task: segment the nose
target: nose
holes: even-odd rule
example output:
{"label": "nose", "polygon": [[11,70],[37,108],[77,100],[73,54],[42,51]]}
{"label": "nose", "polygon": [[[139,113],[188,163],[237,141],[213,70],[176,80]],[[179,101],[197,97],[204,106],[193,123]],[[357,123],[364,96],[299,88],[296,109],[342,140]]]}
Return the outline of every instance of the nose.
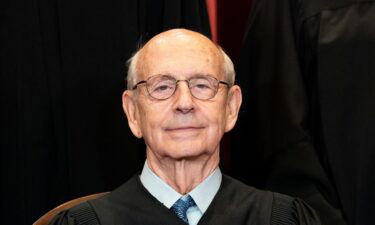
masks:
{"label": "nose", "polygon": [[193,97],[191,94],[187,81],[179,81],[177,84],[175,95],[175,111],[178,112],[185,114],[193,111],[194,109],[194,104]]}

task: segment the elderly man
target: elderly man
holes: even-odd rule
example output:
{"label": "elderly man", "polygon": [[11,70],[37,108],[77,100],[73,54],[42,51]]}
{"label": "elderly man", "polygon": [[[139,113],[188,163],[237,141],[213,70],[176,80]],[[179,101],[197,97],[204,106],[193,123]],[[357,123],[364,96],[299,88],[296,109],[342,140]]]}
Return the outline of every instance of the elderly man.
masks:
{"label": "elderly man", "polygon": [[160,34],[154,37],[130,59],[128,75],[128,88],[123,95],[123,106],[131,130],[136,137],[143,138],[146,144],[147,160],[141,173],[136,175],[119,188],[105,196],[80,205],[62,213],[54,219],[53,224],[80,224],[86,221],[96,224],[112,225],[127,224],[135,225],[212,224],[218,225],[227,224],[233,225],[240,224],[320,224],[312,209],[299,200],[280,194],[257,190],[222,174],[218,166],[220,141],[224,133],[232,129],[236,122],[242,99],[240,86],[234,85],[234,71],[232,62],[226,54],[206,37],[198,33],[182,29],[174,29]]}

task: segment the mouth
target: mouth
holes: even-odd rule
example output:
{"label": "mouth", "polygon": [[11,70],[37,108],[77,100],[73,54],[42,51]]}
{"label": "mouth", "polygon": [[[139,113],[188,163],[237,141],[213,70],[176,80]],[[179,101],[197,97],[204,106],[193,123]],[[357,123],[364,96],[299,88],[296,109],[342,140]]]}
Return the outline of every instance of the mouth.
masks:
{"label": "mouth", "polygon": [[186,126],[184,126],[180,127],[166,128],[165,130],[169,132],[193,132],[198,131],[204,128],[204,127],[187,126]]}

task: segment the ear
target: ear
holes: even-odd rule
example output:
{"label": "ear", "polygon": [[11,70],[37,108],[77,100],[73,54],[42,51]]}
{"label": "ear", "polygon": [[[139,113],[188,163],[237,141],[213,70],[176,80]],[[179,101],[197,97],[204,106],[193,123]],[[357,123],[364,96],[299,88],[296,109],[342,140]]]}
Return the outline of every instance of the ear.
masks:
{"label": "ear", "polygon": [[242,95],[240,87],[237,85],[235,85],[230,88],[228,95],[226,110],[226,119],[225,132],[227,132],[231,130],[234,126],[237,120],[238,116],[238,115],[242,101]]}
{"label": "ear", "polygon": [[139,111],[136,102],[136,97],[132,91],[127,90],[123,92],[122,99],[122,103],[123,109],[127,117],[129,126],[132,132],[137,138],[141,138],[142,137],[142,133],[140,128],[139,119]]}

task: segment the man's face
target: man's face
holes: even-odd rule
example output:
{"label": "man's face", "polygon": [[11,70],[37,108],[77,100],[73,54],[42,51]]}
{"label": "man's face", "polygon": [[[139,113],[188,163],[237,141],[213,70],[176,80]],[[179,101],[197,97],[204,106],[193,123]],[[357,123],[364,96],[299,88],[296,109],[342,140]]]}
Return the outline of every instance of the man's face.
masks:
{"label": "man's face", "polygon": [[[191,158],[204,155],[204,154],[211,155],[219,150],[219,144],[224,132],[228,130],[227,121],[227,108],[228,86],[220,84],[217,94],[211,100],[201,100],[197,99],[191,95],[187,82],[178,82],[176,92],[169,98],[165,100],[157,100],[148,95],[145,84],[139,85],[137,90],[133,91],[132,96],[135,106],[135,111],[136,125],[139,131],[137,137],[143,136],[147,147],[147,151],[160,157],[168,157],[176,160],[186,158]],[[209,75],[219,80],[224,80],[224,76],[222,70],[223,59],[216,47],[200,40],[179,39],[172,41],[163,38],[159,40],[154,40],[154,43],[146,45],[139,59],[139,76],[137,81],[146,80],[151,76],[160,75],[168,75],[172,76],[178,80],[184,80],[199,75]]]}

